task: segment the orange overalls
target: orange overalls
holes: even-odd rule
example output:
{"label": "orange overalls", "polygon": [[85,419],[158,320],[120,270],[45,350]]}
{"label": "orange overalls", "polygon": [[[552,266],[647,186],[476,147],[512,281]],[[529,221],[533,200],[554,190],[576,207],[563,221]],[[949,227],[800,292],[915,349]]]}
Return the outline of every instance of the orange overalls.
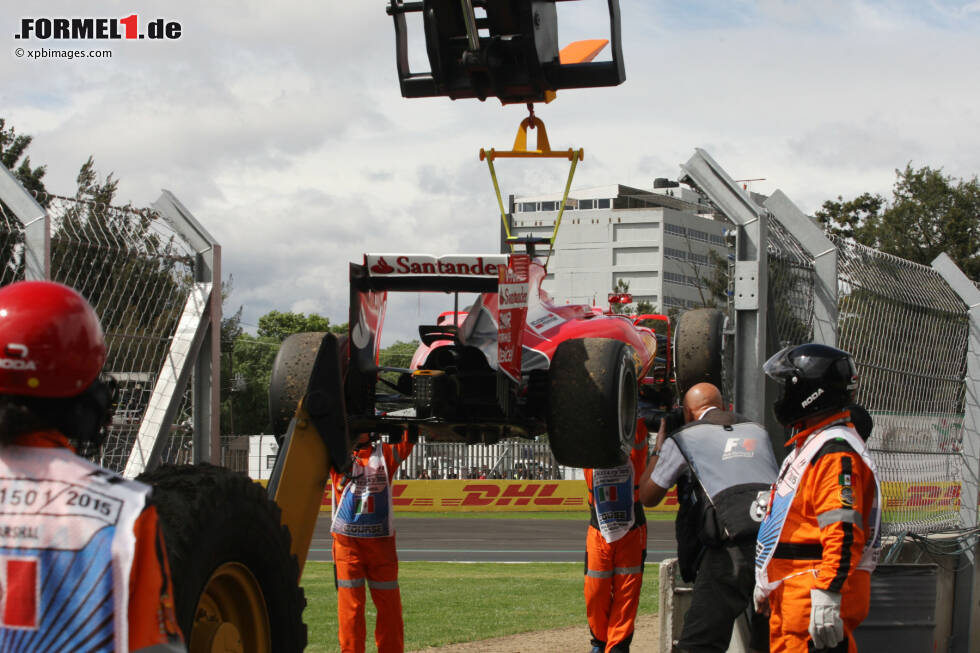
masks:
{"label": "orange overalls", "polygon": [[[362,537],[333,532],[332,550],[338,598],[338,636],[342,653],[364,653],[366,638],[365,607],[366,601],[365,582],[371,590],[371,596],[377,610],[375,641],[379,653],[402,653],[404,647],[402,608],[398,583],[398,562],[394,532],[392,527],[388,535],[377,537]],[[378,496],[380,501],[385,501],[390,511],[391,480],[398,466],[412,451],[414,443],[402,442],[396,445],[381,444],[386,471],[385,487]],[[368,468],[374,451],[373,447],[358,449],[350,479],[331,470],[331,484],[333,488],[333,505],[340,507],[345,486]],[[375,506],[373,497],[366,497],[357,510],[384,510],[385,506]]]}
{"label": "orange overalls", "polygon": [[[592,644],[608,653],[625,653],[629,651],[642,584],[642,576],[646,554],[647,528],[643,511],[638,497],[639,479],[646,466],[648,432],[642,419],[637,424],[636,435],[628,464],[633,470],[629,476],[632,489],[625,497],[619,497],[628,517],[633,515],[637,518],[627,532],[613,534],[619,538],[608,542],[599,526],[594,485],[594,478],[601,470],[584,469],[585,478],[588,488],[591,519],[587,534],[584,589],[587,617],[592,637]],[[617,490],[604,490],[605,498],[618,499],[608,494]]]}
{"label": "orange overalls", "polygon": [[[802,475],[769,566],[769,579],[785,579],[770,595],[770,653],[807,653],[810,636],[808,630],[811,610],[810,589],[815,588],[841,593],[841,613],[845,638],[834,651],[857,653],[852,631],[867,617],[870,601],[870,572],[858,568],[869,534],[876,527],[868,521],[873,518],[877,484],[873,473],[858,454],[846,442],[834,439],[826,443],[813,456]],[[815,436],[840,415],[791,439],[800,449],[810,435]]]}
{"label": "orange overalls", "polygon": [[[128,650],[137,651],[148,649],[177,652],[185,650],[181,634],[175,615],[172,583],[162,533],[159,528],[156,508],[151,504],[142,509],[133,526],[135,544],[129,578],[129,596],[126,614],[128,626]],[[73,450],[67,438],[57,431],[45,431],[21,435],[14,443],[18,446],[44,448],[62,448]],[[56,515],[50,518],[54,523],[59,519]]]}

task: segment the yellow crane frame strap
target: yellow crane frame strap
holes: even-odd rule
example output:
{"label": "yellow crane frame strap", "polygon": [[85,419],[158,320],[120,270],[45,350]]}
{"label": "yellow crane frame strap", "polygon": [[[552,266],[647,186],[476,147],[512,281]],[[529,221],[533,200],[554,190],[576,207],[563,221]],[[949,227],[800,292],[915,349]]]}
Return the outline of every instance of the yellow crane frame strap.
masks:
{"label": "yellow crane frame strap", "polygon": [[[487,161],[499,208],[506,237],[510,239],[511,235],[493,162],[494,158],[568,158],[571,163],[558,214],[550,243],[549,253],[545,263],[546,269],[556,239],[578,161],[584,160],[584,149],[571,149],[557,151],[551,150],[544,122],[532,115],[521,122],[511,151],[497,151],[493,149],[488,150],[481,148],[480,159]],[[537,150],[527,150],[527,128],[537,129]],[[513,251],[513,243],[510,250]]]}

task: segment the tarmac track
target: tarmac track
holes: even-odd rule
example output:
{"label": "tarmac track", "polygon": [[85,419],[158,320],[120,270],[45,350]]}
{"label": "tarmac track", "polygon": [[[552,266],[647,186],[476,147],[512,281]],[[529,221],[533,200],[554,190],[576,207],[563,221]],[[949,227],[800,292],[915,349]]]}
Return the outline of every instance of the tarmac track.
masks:
{"label": "tarmac track", "polygon": [[[587,521],[563,520],[452,518],[396,518],[397,547],[400,561],[465,562],[584,562]],[[647,563],[653,563],[676,555],[673,521],[648,521]],[[308,560],[332,561],[329,513],[324,513],[318,520]]]}

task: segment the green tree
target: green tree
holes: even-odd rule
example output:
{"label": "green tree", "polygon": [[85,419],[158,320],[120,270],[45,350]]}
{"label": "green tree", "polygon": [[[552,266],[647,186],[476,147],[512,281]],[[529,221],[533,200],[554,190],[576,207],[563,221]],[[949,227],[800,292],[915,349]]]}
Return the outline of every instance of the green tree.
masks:
{"label": "green tree", "polygon": [[[47,206],[50,200],[42,180],[46,172],[45,165],[34,167],[26,153],[33,137],[26,135],[18,135],[12,126],[7,126],[6,120],[0,117],[0,164],[8,168],[26,189],[33,194],[42,206]],[[24,260],[20,253],[20,245],[23,241],[23,225],[6,204],[0,201],[0,265],[0,283],[7,283],[24,277]]]}
{"label": "green tree", "polygon": [[655,312],[656,308],[650,301],[642,300],[636,304],[636,314],[639,315],[647,314],[651,314]]}
{"label": "green tree", "polygon": [[260,434],[269,432],[268,392],[273,362],[283,339],[295,333],[328,331],[339,334],[347,334],[347,324],[333,325],[328,318],[314,313],[306,314],[273,310],[258,318],[257,335],[250,335],[241,328],[241,307],[222,323],[222,346],[224,351],[222,368],[222,434]]}
{"label": "green tree", "polygon": [[273,310],[259,318],[257,333],[260,337],[269,337],[281,341],[290,334],[305,332],[320,332],[347,333],[347,323],[339,325],[331,325],[329,318],[313,313],[307,315],[302,313],[284,312]]}
{"label": "green tree", "polygon": [[131,204],[120,207],[112,206],[119,184],[111,172],[101,181],[91,156],[79,169],[74,202],[67,202],[51,238],[51,279],[70,285],[87,298],[101,318],[109,350],[108,369],[129,372],[157,373],[162,363],[166,347],[153,345],[149,350],[146,343],[159,343],[160,334],[171,334],[183,308],[187,289],[191,282],[186,272],[188,263],[177,249],[174,236],[164,237],[152,229],[153,216],[147,212],[134,209]]}
{"label": "green tree", "polygon": [[846,202],[842,197],[824,202],[816,216],[829,232],[918,263],[927,265],[942,252],[946,252],[971,279],[980,282],[980,183],[976,176],[968,180],[956,179],[928,166],[915,169],[908,163],[904,170],[897,170],[891,201],[887,201],[882,196],[866,193]]}
{"label": "green tree", "polygon": [[32,167],[30,157],[25,154],[34,137],[27,135],[17,135],[13,126],[8,127],[4,118],[0,118],[0,163],[10,170],[27,190],[35,195],[38,202],[43,206],[47,206],[50,200],[46,194],[43,178],[46,173],[46,165]]}

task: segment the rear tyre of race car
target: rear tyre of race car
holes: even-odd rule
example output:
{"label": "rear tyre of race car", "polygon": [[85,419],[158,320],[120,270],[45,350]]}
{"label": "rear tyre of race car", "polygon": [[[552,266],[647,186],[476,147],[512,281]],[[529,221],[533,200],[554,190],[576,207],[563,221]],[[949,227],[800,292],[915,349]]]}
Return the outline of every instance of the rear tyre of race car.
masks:
{"label": "rear tyre of race car", "polygon": [[299,581],[297,558],[290,553],[290,536],[287,528],[281,525],[279,507],[268,498],[264,489],[242,474],[207,464],[194,465],[164,465],[138,479],[153,486],[152,500],[157,509],[166,545],[173,582],[176,615],[190,653],[218,650],[235,650],[258,653],[303,651],[307,642],[307,630],[301,616],[306,603]]}
{"label": "rear tyre of race car", "polygon": [[702,382],[710,382],[723,391],[723,359],[722,355],[724,316],[718,309],[703,308],[688,311],[680,315],[675,331],[675,339],[674,354],[677,386],[680,398],[692,386]]}
{"label": "rear tyre of race car", "polygon": [[565,466],[597,468],[614,467],[625,463],[628,459],[635,433],[637,416],[637,374],[632,347],[620,341],[612,339],[587,338],[564,341],[556,349],[549,371],[548,430],[550,445],[557,461]]}

